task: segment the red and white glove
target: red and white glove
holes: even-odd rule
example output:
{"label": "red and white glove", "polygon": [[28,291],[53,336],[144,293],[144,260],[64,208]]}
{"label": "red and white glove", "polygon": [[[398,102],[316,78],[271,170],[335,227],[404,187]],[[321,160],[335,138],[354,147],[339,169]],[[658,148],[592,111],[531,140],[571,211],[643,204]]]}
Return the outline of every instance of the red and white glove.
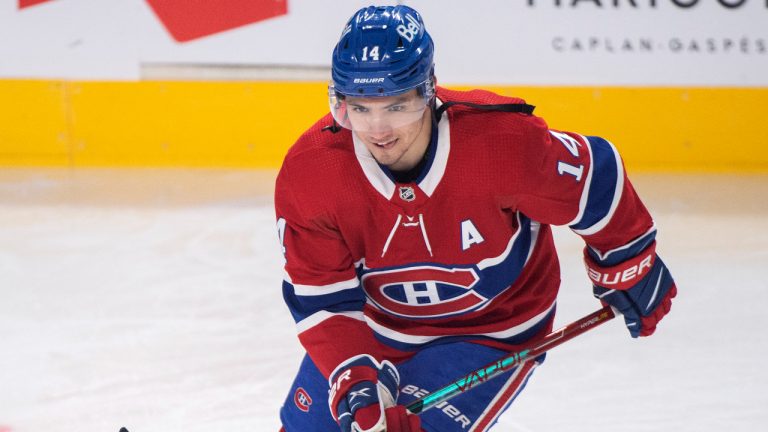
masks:
{"label": "red and white glove", "polygon": [[670,311],[672,302],[677,293],[676,285],[668,269],[655,252],[655,241],[651,241],[649,245],[636,255],[615,263],[610,259],[600,259],[589,247],[585,248],[585,262],[589,276],[593,283],[593,294],[604,304],[611,305],[624,316],[625,323],[632,337],[649,336],[653,334],[659,321]]}
{"label": "red and white glove", "polygon": [[339,365],[331,374],[329,380],[330,389],[329,398],[329,407],[334,418],[339,424],[342,432],[421,432],[419,416],[408,413],[404,406],[396,405],[399,385],[399,375],[394,365],[386,360],[380,363],[368,355],[360,355],[351,358]]}

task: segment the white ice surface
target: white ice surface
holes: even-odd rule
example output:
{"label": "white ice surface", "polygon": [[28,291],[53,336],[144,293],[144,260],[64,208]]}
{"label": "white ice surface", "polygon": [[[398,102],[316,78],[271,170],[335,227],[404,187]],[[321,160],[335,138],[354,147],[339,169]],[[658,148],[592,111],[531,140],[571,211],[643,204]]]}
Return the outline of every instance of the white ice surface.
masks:
{"label": "white ice surface", "polygon": [[[277,414],[302,354],[294,327],[280,294],[281,266],[270,198],[271,174],[219,171],[0,170],[0,432],[117,431],[123,425],[133,432],[201,432],[278,431]],[[494,430],[525,432],[580,432],[605,428],[615,431],[754,432],[768,425],[768,337],[762,327],[768,310],[768,176],[636,176],[635,184],[655,216],[659,230],[659,252],[672,271],[681,290],[672,310],[653,337],[632,341],[618,319],[555,349]],[[563,271],[557,326],[597,309],[580,261],[582,242],[574,233],[556,230]]]}

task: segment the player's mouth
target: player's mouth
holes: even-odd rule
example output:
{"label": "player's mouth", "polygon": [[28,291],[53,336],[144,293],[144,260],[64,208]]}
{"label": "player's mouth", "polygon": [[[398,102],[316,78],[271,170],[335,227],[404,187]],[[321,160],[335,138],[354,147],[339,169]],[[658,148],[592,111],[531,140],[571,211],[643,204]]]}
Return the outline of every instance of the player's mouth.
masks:
{"label": "player's mouth", "polygon": [[395,145],[398,140],[397,138],[394,138],[389,140],[371,141],[375,146],[381,148],[385,150],[387,150],[391,149]]}

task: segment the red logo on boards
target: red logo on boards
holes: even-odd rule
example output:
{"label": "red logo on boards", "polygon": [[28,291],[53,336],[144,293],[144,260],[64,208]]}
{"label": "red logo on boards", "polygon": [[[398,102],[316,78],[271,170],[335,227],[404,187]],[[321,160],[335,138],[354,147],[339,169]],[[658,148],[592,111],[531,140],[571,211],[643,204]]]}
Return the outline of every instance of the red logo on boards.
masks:
{"label": "red logo on boards", "polygon": [[287,0],[227,0],[205,1],[173,0],[146,0],[174,39],[180,42],[184,42],[243,26],[271,18],[287,14]]}
{"label": "red logo on boards", "polygon": [[51,1],[53,0],[19,0],[18,4],[18,8],[21,9],[31,6],[33,6],[42,3]]}
{"label": "red logo on boards", "polygon": [[[213,1],[191,0],[145,0],[173,38],[179,42],[185,42],[200,38],[287,14],[287,6],[288,0],[217,0]],[[54,0],[18,0],[18,8],[22,9],[39,4],[49,2]]]}
{"label": "red logo on boards", "polygon": [[308,394],[303,388],[299,387],[296,391],[294,395],[294,403],[301,411],[305,412],[309,412],[309,409],[312,403],[312,399]]}

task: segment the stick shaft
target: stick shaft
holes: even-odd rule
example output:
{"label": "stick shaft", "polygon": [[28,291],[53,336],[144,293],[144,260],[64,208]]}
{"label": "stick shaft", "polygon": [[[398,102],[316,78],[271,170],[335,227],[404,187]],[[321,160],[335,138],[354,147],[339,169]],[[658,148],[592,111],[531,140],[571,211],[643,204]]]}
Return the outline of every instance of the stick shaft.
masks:
{"label": "stick shaft", "polygon": [[504,373],[519,365],[529,359],[534,358],[563,343],[600,325],[616,316],[610,307],[606,306],[563,327],[530,344],[520,351],[513,353],[470,373],[462,378],[451,383],[408,405],[406,409],[414,414],[418,414],[469,390],[470,389]]}

